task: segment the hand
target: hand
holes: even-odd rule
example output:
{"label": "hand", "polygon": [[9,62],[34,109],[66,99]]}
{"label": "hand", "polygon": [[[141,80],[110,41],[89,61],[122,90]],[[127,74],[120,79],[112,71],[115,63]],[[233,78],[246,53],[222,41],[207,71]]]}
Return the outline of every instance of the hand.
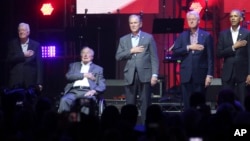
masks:
{"label": "hand", "polygon": [[39,92],[40,91],[42,91],[43,87],[42,85],[38,85]]}
{"label": "hand", "polygon": [[250,75],[248,75],[246,79],[246,85],[250,85]]}
{"label": "hand", "polygon": [[95,75],[94,77],[93,73],[84,73],[84,77],[88,78],[89,79],[94,81],[95,79],[96,81]]}
{"label": "hand", "polygon": [[207,76],[205,82],[205,87],[207,87],[211,85],[212,81],[212,77],[211,76]]}
{"label": "hand", "polygon": [[189,50],[198,50],[199,51],[204,50],[204,46],[200,44],[191,44],[193,45],[189,45]]}
{"label": "hand", "polygon": [[26,57],[30,57],[34,55],[34,51],[32,50],[26,50],[28,51],[24,52],[24,56]]}
{"label": "hand", "polygon": [[95,90],[91,90],[87,92],[84,96],[92,96],[96,94],[96,91]]}
{"label": "hand", "polygon": [[240,40],[236,42],[233,46],[234,49],[240,48],[246,46],[247,42],[246,40]]}
{"label": "hand", "polygon": [[157,77],[153,76],[151,78],[151,86],[152,86],[156,85],[158,81]]}
{"label": "hand", "polygon": [[130,51],[133,55],[134,54],[140,53],[144,51],[144,47],[142,46],[135,46],[137,47],[132,47]]}

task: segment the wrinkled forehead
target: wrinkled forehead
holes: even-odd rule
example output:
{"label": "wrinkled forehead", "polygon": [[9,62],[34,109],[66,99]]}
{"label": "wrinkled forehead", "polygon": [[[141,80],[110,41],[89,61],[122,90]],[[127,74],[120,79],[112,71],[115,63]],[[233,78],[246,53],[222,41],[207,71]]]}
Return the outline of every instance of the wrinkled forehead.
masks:
{"label": "wrinkled forehead", "polygon": [[236,15],[240,17],[242,16],[240,11],[236,10],[232,10],[234,11],[231,11],[230,15]]}
{"label": "wrinkled forehead", "polygon": [[140,16],[138,15],[130,15],[129,18],[129,22],[134,21],[141,22]]}
{"label": "wrinkled forehead", "polygon": [[191,13],[187,15],[187,19],[191,19],[189,18],[194,19],[200,19],[198,18],[200,17],[195,14]]}
{"label": "wrinkled forehead", "polygon": [[29,26],[26,24],[19,24],[18,29],[19,30],[25,31],[29,31]]}
{"label": "wrinkled forehead", "polygon": [[85,48],[81,50],[81,54],[87,54],[94,55],[93,51],[92,50],[88,48]]}
{"label": "wrinkled forehead", "polygon": [[29,30],[24,26],[20,26],[18,29],[18,31],[24,31],[29,32]]}

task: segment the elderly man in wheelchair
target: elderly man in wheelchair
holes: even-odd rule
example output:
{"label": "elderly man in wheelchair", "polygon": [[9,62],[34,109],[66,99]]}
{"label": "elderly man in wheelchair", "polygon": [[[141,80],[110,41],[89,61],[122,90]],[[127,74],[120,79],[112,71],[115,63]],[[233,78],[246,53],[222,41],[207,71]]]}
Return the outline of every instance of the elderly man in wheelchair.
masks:
{"label": "elderly man in wheelchair", "polygon": [[97,65],[92,62],[94,55],[94,50],[88,47],[83,47],[81,50],[80,57],[81,55],[81,61],[72,63],[69,65],[69,69],[67,73],[66,74],[66,78],[69,82],[64,89],[64,95],[61,97],[58,110],[58,113],[69,112],[73,111],[78,112],[80,112],[88,115],[91,114],[95,114],[97,109],[100,106],[99,103],[102,102],[101,95],[105,90],[106,88],[105,80],[103,74],[103,69],[102,67]]}

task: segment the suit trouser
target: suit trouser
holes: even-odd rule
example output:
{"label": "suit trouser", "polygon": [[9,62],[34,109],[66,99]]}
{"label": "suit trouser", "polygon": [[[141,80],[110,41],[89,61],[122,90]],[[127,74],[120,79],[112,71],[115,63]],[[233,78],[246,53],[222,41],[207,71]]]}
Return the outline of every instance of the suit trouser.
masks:
{"label": "suit trouser", "polygon": [[182,93],[184,106],[184,110],[188,108],[190,108],[190,98],[192,94],[197,92],[205,95],[203,96],[205,97],[206,90],[205,85],[204,83],[200,84],[202,83],[195,83],[191,80],[190,82],[184,83],[181,84]]}
{"label": "suit trouser", "polygon": [[[148,106],[150,105],[151,101],[151,86],[149,82],[143,83],[139,80],[137,72],[135,72],[134,79],[134,81],[132,85],[129,85],[125,86],[126,98],[126,104],[137,104],[141,111],[141,120],[143,125],[146,119],[146,111]],[[137,95],[139,96],[137,100]]]}
{"label": "suit trouser", "polygon": [[239,101],[244,107],[244,101],[247,94],[248,93],[250,92],[250,86],[246,86],[246,85],[245,81],[240,82],[236,83],[232,78],[231,80],[226,82],[227,81],[223,81],[222,84],[223,84],[223,88],[230,88],[235,91],[235,96],[238,101],[239,99]]}
{"label": "suit trouser", "polygon": [[[83,98],[96,100],[94,96],[92,97],[86,97],[84,96],[87,91],[89,91],[89,89],[71,89],[69,93],[65,94],[61,99],[59,105],[58,113],[67,112],[71,111],[73,106],[78,103],[74,103],[76,102],[76,99],[80,99]],[[89,108],[88,108],[85,106],[83,106],[80,111],[81,111],[82,113],[89,114]]]}

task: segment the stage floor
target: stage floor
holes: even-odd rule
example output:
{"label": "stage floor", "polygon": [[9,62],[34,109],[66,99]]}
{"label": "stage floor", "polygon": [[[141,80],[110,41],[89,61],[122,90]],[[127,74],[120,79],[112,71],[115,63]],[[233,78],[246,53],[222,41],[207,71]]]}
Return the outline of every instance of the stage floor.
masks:
{"label": "stage floor", "polygon": [[[165,112],[182,112],[183,110],[183,105],[182,101],[179,101],[175,99],[165,99],[153,98],[152,100],[152,104],[157,104],[161,106],[164,113]],[[123,107],[122,106],[126,104],[126,101],[123,99],[105,99],[107,106],[109,105],[113,105],[117,107],[119,110]],[[209,102],[205,103],[211,108],[211,112],[214,113],[216,108],[216,103]]]}

